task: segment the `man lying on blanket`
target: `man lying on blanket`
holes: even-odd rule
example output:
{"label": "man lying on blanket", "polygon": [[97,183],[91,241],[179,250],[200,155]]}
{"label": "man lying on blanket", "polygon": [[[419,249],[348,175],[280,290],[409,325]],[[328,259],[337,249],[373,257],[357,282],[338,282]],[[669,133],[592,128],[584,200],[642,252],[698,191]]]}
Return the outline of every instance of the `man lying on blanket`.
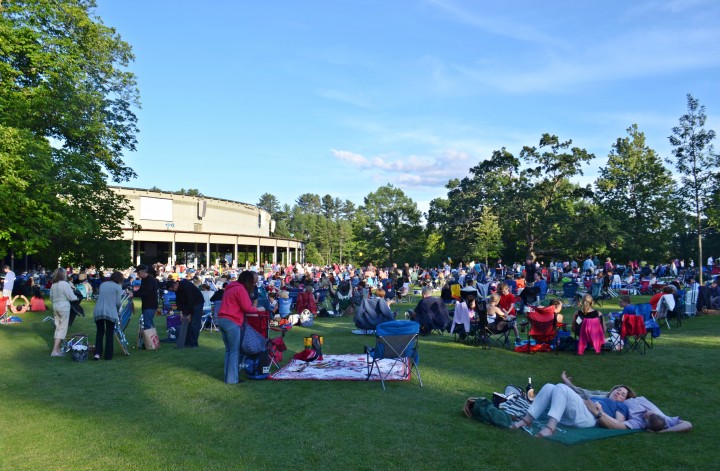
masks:
{"label": "man lying on blanket", "polygon": [[633,397],[623,400],[628,410],[628,418],[624,421],[619,421],[605,413],[598,404],[588,400],[588,396],[608,396],[609,393],[602,391],[589,391],[574,385],[564,370],[561,376],[563,382],[584,398],[586,406],[597,418],[597,424],[603,428],[614,429],[643,429],[654,432],[687,432],[692,430],[692,424],[688,421],[683,420],[678,417],[668,417],[656,406],[644,397]]}

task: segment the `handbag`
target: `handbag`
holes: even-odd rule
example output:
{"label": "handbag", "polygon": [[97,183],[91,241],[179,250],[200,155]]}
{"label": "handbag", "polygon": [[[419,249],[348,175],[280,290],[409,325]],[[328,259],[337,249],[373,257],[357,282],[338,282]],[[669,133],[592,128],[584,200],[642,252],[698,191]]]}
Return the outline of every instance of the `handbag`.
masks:
{"label": "handbag", "polygon": [[242,354],[251,356],[263,352],[267,351],[267,345],[268,339],[265,338],[260,334],[251,326],[244,322],[241,328],[240,351]]}
{"label": "handbag", "polygon": [[142,334],[145,348],[147,350],[154,350],[159,349],[160,343],[156,328],[152,327],[154,328],[146,329],[142,330]]}

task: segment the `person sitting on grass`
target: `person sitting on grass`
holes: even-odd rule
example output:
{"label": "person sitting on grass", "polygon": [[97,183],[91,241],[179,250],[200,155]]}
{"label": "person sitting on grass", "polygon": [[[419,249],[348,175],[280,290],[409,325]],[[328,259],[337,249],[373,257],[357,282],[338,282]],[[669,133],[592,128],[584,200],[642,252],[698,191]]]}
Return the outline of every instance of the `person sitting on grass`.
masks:
{"label": "person sitting on grass", "polygon": [[597,419],[597,425],[603,428],[625,430],[625,429],[644,430],[652,432],[689,432],[692,428],[692,424],[688,421],[683,420],[678,417],[668,417],[656,406],[645,397],[628,395],[624,402],[628,409],[628,414],[625,420],[619,420],[606,412],[597,402],[591,399],[592,396],[600,396],[613,394],[602,391],[590,391],[574,385],[564,371],[561,376],[565,385],[584,398],[586,407]]}
{"label": "person sitting on grass", "polygon": [[30,302],[30,311],[45,311],[47,310],[41,290],[39,286],[35,285],[33,288],[33,295]]}

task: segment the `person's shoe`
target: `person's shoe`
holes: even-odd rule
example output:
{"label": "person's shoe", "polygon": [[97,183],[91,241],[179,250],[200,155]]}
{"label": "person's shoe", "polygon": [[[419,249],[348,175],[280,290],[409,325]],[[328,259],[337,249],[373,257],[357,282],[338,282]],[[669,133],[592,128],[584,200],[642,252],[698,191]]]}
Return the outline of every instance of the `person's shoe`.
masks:
{"label": "person's shoe", "polygon": [[64,357],[65,355],[65,353],[51,353],[50,357]]}
{"label": "person's shoe", "polygon": [[522,343],[522,341],[518,338],[516,338],[515,341],[515,346],[520,346]]}
{"label": "person's shoe", "polygon": [[100,355],[97,354],[93,356],[93,360],[96,361],[100,360],[101,356],[100,358]]}

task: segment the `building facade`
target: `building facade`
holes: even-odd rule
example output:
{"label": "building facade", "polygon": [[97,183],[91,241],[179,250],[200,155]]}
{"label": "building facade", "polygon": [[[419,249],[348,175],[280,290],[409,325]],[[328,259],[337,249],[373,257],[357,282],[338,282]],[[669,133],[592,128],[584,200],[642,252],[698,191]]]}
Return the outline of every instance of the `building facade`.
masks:
{"label": "building facade", "polygon": [[131,242],[131,255],[135,264],[151,264],[159,262],[166,264],[180,264],[196,268],[203,266],[245,267],[255,263],[280,263],[284,265],[304,260],[304,243],[295,239],[273,237],[275,223],[268,212],[250,204],[203,196],[189,196],[157,191],[112,186],[113,191],[129,199],[132,209],[130,213],[139,229],[133,229],[129,223],[124,224],[123,238]]}

